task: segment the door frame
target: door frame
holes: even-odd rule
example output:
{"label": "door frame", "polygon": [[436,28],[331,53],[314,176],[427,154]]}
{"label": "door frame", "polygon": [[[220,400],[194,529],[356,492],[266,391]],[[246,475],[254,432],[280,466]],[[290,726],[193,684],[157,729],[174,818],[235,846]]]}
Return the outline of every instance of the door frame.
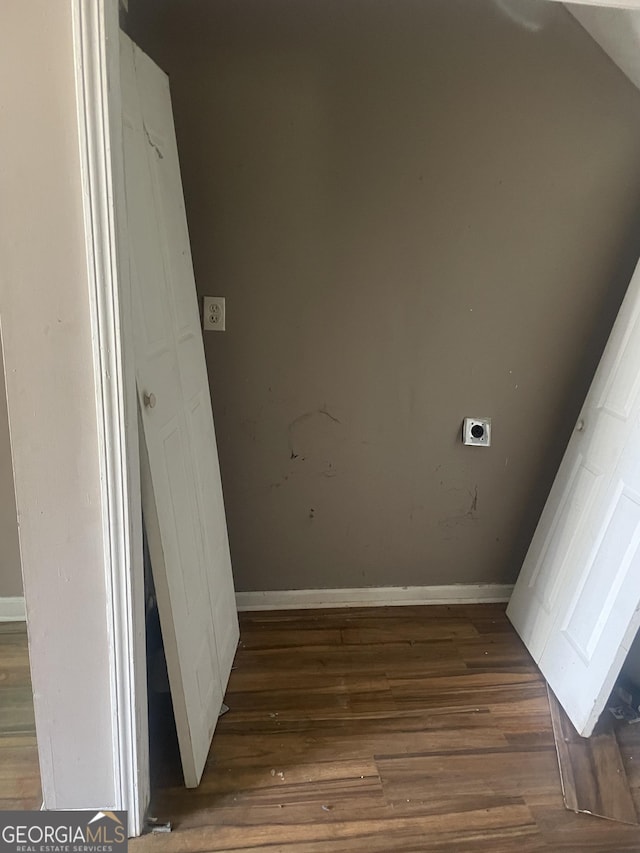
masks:
{"label": "door frame", "polygon": [[72,0],[73,36],[85,230],[91,310],[91,326],[99,440],[103,516],[105,583],[112,656],[110,695],[114,737],[111,745],[118,786],[119,808],[129,812],[129,835],[141,834],[150,798],[150,783],[146,677],[145,610],[139,454],[127,233],[120,211],[125,211],[125,193],[121,119],[118,0]]}
{"label": "door frame", "polygon": [[[100,430],[100,467],[103,497],[104,566],[112,650],[111,689],[111,716],[114,722],[113,759],[119,782],[119,807],[129,812],[129,835],[141,834],[150,797],[148,741],[142,529],[137,410],[130,303],[129,258],[126,229],[117,213],[125,209],[124,173],[121,134],[121,101],[119,59],[119,0],[71,0],[76,77],[77,115],[80,140],[85,225],[91,305],[91,322],[96,390],[96,408]],[[640,9],[640,0],[581,0],[595,6]]]}

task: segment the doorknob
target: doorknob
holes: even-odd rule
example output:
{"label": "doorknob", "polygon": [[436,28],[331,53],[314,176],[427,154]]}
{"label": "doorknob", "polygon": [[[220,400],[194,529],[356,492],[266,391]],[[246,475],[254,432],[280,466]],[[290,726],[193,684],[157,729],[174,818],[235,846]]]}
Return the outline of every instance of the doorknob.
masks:
{"label": "doorknob", "polygon": [[580,418],[577,423],[575,428],[577,432],[582,432],[584,429],[585,424],[584,419]]}
{"label": "doorknob", "polygon": [[151,409],[155,407],[156,403],[156,397],[154,393],[144,392],[143,398],[144,406]]}

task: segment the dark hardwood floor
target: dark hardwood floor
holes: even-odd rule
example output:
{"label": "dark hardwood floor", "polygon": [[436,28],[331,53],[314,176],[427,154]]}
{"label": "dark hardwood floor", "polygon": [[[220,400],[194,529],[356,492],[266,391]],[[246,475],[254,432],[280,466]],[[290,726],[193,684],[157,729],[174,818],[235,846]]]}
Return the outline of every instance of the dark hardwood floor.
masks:
{"label": "dark hardwood floor", "polygon": [[[504,615],[503,605],[414,607],[242,614],[242,639],[226,698],[231,710],[220,720],[201,786],[193,791],[182,787],[174,737],[154,731],[155,816],[174,823],[171,834],[151,834],[131,842],[131,850],[185,853],[250,850],[274,853],[390,853],[394,851],[429,853],[611,853],[640,850],[640,828],[567,811],[563,802],[545,683]],[[40,807],[40,794],[24,626],[2,625],[0,629],[0,809]],[[628,726],[630,736],[620,744],[636,806],[640,805],[640,737]]]}
{"label": "dark hardwood floor", "polygon": [[[584,738],[579,735],[552,691],[548,689],[550,708],[565,802],[569,809],[631,824],[638,824],[638,812],[630,782],[637,777],[636,765],[640,756],[640,735],[637,725],[630,725],[624,721],[617,721],[608,711],[602,715],[590,737]],[[636,800],[640,790],[635,789]]]}
{"label": "dark hardwood floor", "polygon": [[503,605],[358,609],[241,614],[241,641],[226,699],[231,710],[220,720],[200,789],[188,791],[182,787],[173,740],[165,745],[172,758],[156,791],[153,814],[174,824],[172,834],[147,836],[132,843],[133,851],[290,851],[298,853],[389,853],[395,851],[430,853],[531,853],[640,851],[640,828],[567,811],[564,807],[545,682],[506,618]]}

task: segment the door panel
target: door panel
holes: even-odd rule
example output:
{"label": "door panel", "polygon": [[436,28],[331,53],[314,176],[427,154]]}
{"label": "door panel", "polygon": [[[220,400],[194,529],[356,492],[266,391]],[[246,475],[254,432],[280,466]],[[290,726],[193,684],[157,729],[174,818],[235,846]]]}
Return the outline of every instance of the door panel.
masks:
{"label": "door panel", "polygon": [[638,551],[640,537],[640,264],[635,272],[530,547],[507,611],[509,616],[579,733],[590,734],[607,700],[629,646],[640,624],[640,561]]}
{"label": "door panel", "polygon": [[195,786],[200,780],[224,695],[239,634],[214,427],[180,177],[167,78],[124,34],[121,40],[124,163],[133,299],[136,372],[141,428],[142,501],[186,785]]}
{"label": "door panel", "polygon": [[239,634],[227,530],[215,431],[197,300],[175,134],[166,77],[148,57],[135,47],[136,73],[145,95],[141,102],[144,131],[148,143],[147,150],[164,266],[170,282],[189,282],[190,287],[170,287],[168,296],[176,337],[178,360],[186,409],[193,411],[195,406],[194,398],[201,395],[200,428],[198,433],[191,432],[192,448],[197,448],[193,462],[202,522],[201,531],[210,576],[211,602],[222,681],[225,687],[230,673]]}
{"label": "door panel", "polygon": [[[637,547],[637,536],[640,523],[640,497],[626,489],[621,484],[611,512],[597,538],[597,544],[578,581],[576,593],[570,605],[562,630],[585,662],[589,661],[610,615],[612,607],[628,572]],[[610,566],[613,570],[613,574],[608,570]]]}
{"label": "door panel", "polygon": [[580,531],[580,523],[593,499],[601,474],[587,467],[579,454],[554,518],[542,552],[537,560],[529,585],[545,610],[550,614],[555,606],[563,571],[552,571],[557,566],[564,566],[574,547]]}

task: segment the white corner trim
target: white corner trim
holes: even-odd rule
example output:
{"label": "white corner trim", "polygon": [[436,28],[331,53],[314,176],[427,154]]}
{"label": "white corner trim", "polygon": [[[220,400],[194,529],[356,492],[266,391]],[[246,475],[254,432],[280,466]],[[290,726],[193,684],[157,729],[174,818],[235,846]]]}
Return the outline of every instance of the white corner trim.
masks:
{"label": "white corner trim", "polygon": [[588,6],[599,7],[605,10],[636,10],[640,8],[640,0],[558,0],[566,6],[581,5]]}
{"label": "white corner trim", "polygon": [[0,622],[22,621],[26,621],[26,616],[25,601],[24,597],[0,597]]}
{"label": "white corner trim", "polygon": [[105,580],[108,600],[108,626],[111,642],[111,713],[114,734],[112,750],[118,800],[115,808],[129,811],[129,834],[139,835],[147,803],[148,771],[145,752],[140,745],[146,737],[144,647],[137,638],[135,577],[142,564],[142,549],[137,550],[131,522],[140,499],[131,472],[131,447],[137,454],[137,435],[130,434],[130,393],[123,358],[125,304],[123,308],[119,271],[119,225],[116,219],[117,181],[123,179],[118,157],[120,153],[119,33],[117,0],[72,0],[76,89],[93,348],[102,491]]}
{"label": "white corner trim", "polygon": [[238,609],[244,611],[381,606],[496,603],[507,602],[513,589],[512,584],[458,584],[454,585],[391,587],[377,587],[338,589],[283,590],[238,592],[236,598]]}

